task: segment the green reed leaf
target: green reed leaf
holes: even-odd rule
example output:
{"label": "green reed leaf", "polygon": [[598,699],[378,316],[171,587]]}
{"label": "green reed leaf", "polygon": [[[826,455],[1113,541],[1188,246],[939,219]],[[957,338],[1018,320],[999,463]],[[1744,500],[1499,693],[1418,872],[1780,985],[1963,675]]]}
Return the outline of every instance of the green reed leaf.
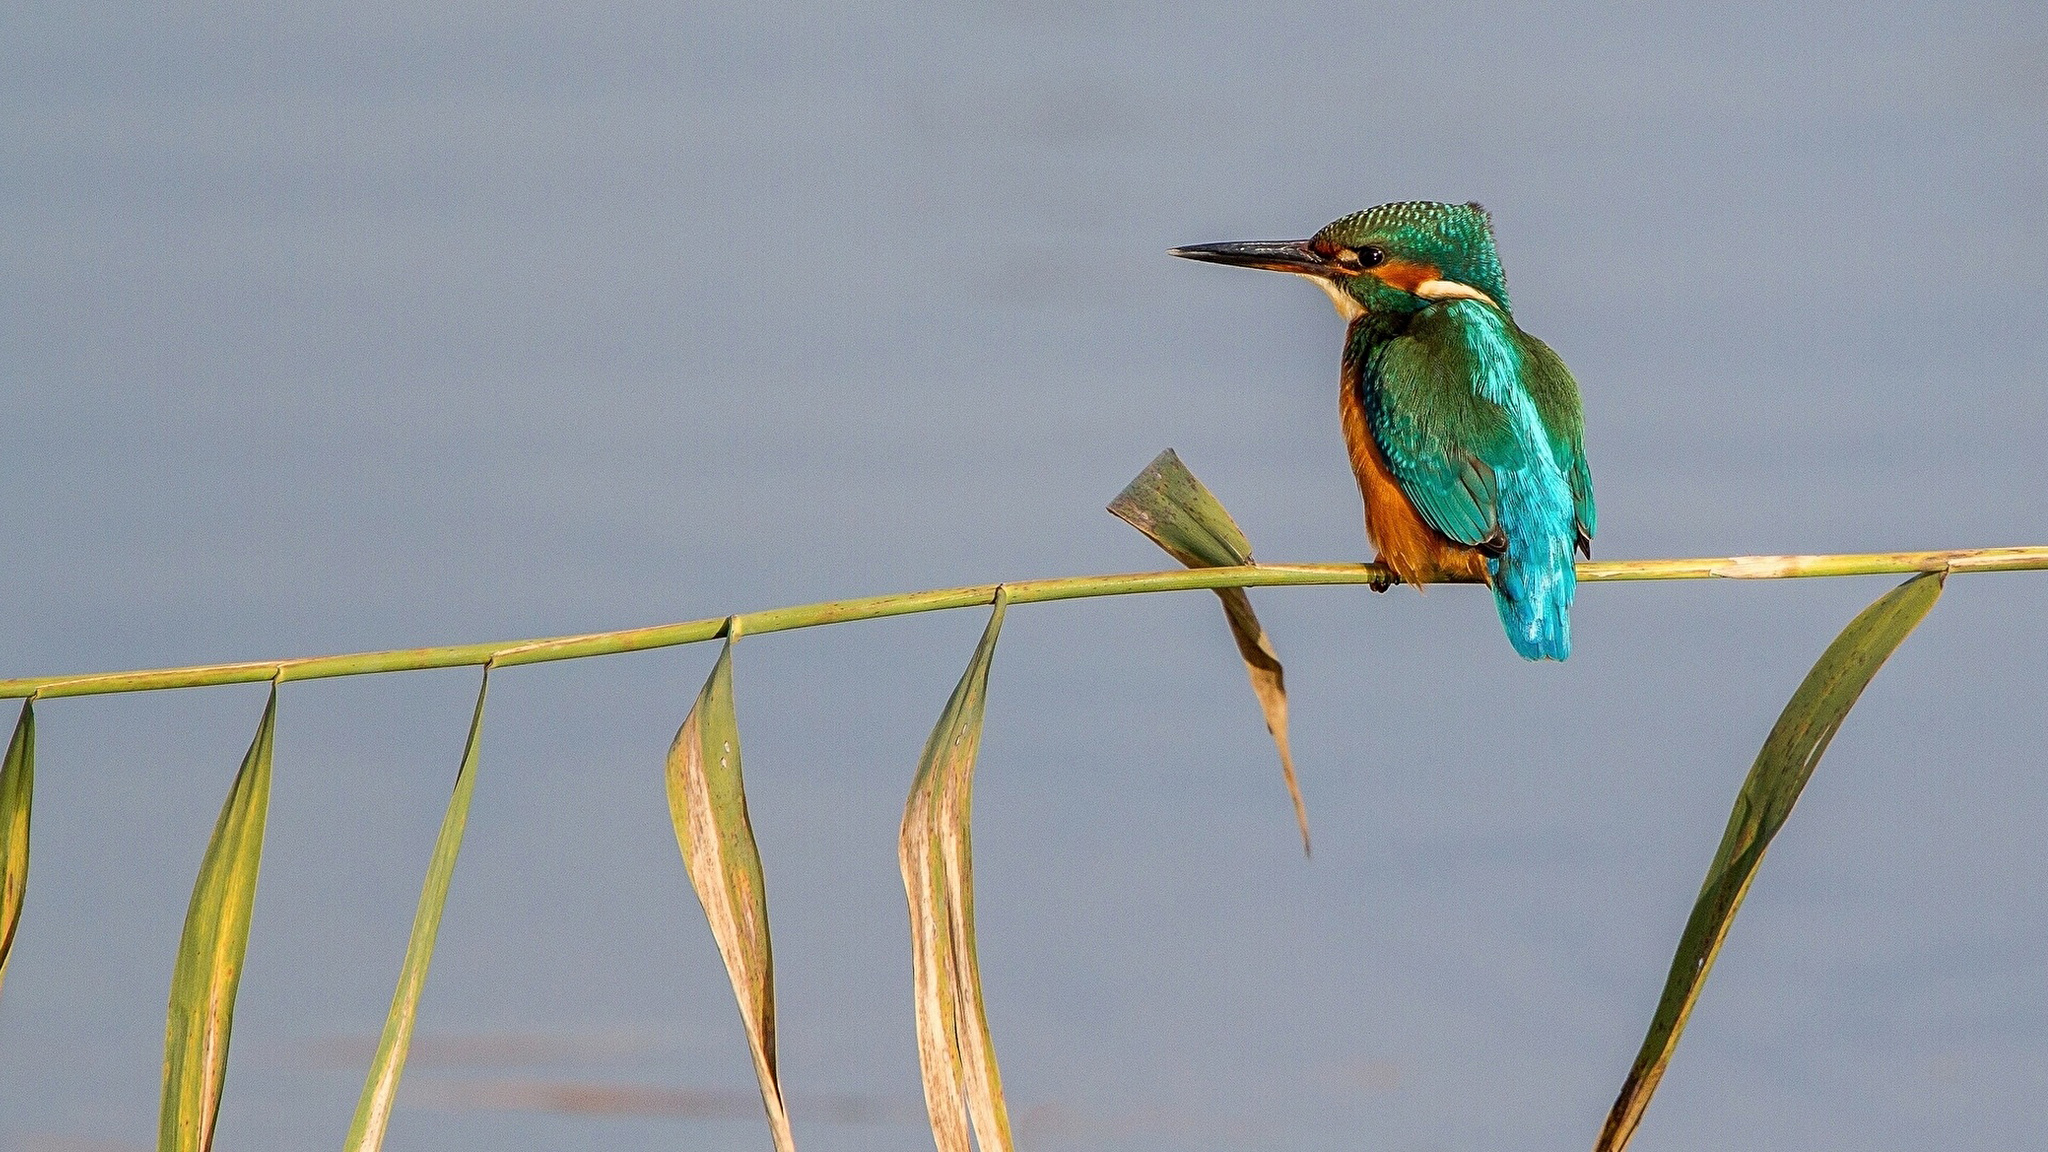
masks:
{"label": "green reed leaf", "polygon": [[1113,501],[1108,510],[1138,529],[1188,567],[1227,567],[1252,563],[1250,542],[1217,498],[1190,471],[1171,448],[1160,453]]}
{"label": "green reed leaf", "polygon": [[4,987],[7,966],[22,911],[29,863],[30,829],[34,773],[34,730],[33,699],[25,700],[0,769],[0,987]]}
{"label": "green reed leaf", "polygon": [[[1189,568],[1246,566],[1253,563],[1249,541],[1219,500],[1189,471],[1171,448],[1159,456],[1114,499],[1107,509],[1136,528]],[[1310,851],[1309,823],[1291,752],[1284,670],[1269,635],[1259,621],[1243,588],[1216,589],[1270,734],[1276,746],[1306,854]]]}
{"label": "green reed leaf", "polygon": [[389,1012],[345,1144],[345,1152],[374,1152],[381,1147],[405,1064],[456,860],[461,846],[473,791],[490,670],[486,665],[451,797],[433,850]]}
{"label": "green reed leaf", "polygon": [[711,673],[673,743],[666,763],[666,785],[671,814],[683,859],[728,972],[752,1052],[772,1138],[778,1152],[794,1152],[794,1142],[780,1086],[777,1058],[772,954],[762,865],[749,820],[742,776],[739,737],[732,703],[731,658],[735,636],[729,636]]}
{"label": "green reed leaf", "polygon": [[938,1152],[968,1152],[969,1121],[982,1152],[1011,1152],[1013,1144],[997,1061],[985,1014],[976,948],[970,831],[973,775],[981,737],[989,669],[1009,598],[1000,587],[983,636],[922,752],[899,834],[899,861],[909,902],[916,1025],[926,1104]]}
{"label": "green reed leaf", "polygon": [[261,862],[271,778],[272,748],[277,691],[273,682],[261,722],[224,803],[197,877],[180,941],[170,989],[158,1152],[207,1152],[211,1147],[225,1080],[233,1012],[249,934]]}
{"label": "green reed leaf", "polygon": [[1880,667],[1926,615],[1942,592],[1945,573],[1933,572],[1911,578],[1860,612],[1827,648],[1795,692],[1774,725],[1736,799],[1730,820],[1686,925],[1646,1038],[1595,1147],[1597,1152],[1619,1152],[1626,1147],[1666,1069],[1720,949],[1773,836],[1780,830],[1841,723]]}

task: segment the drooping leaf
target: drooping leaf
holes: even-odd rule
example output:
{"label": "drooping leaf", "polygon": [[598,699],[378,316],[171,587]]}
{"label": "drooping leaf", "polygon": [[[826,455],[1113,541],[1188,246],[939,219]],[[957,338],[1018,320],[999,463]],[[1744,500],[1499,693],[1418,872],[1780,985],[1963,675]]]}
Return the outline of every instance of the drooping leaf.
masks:
{"label": "drooping leaf", "polygon": [[4,987],[5,973],[22,912],[29,861],[30,829],[34,773],[34,730],[33,699],[24,700],[18,721],[0,768],[0,987]]}
{"label": "drooping leaf", "polygon": [[1131,524],[1188,567],[1226,567],[1252,563],[1250,542],[1217,498],[1187,468],[1171,448],[1158,455],[1110,504],[1109,511]]}
{"label": "drooping leaf", "polygon": [[899,834],[899,859],[909,904],[916,1027],[927,1108],[938,1152],[967,1152],[970,1120],[981,1152],[1011,1152],[1013,1145],[995,1052],[986,1019],[976,950],[970,829],[973,775],[982,729],[988,672],[1007,606],[1007,594],[998,588],[992,614],[972,658],[923,750]]}
{"label": "drooping leaf", "polygon": [[739,738],[732,704],[731,665],[733,638],[729,635],[718,660],[669,751],[666,769],[667,795],[680,850],[731,980],[751,1049],[772,1136],[778,1152],[793,1152],[794,1141],[781,1091],[777,1064],[773,964],[762,866],[748,816],[742,776]]}
{"label": "drooping leaf", "polygon": [[272,745],[277,691],[274,682],[260,724],[221,810],[193,889],[171,982],[158,1152],[204,1152],[211,1148],[225,1080],[233,1013],[246,950],[262,854],[271,776]]}
{"label": "drooping leaf", "polygon": [[[1240,566],[1254,563],[1248,539],[1214,495],[1186,467],[1170,448],[1162,453],[1109,504],[1109,511],[1134,526],[1179,561],[1191,568]],[[1277,751],[1306,853],[1311,849],[1308,818],[1291,753],[1284,671],[1270,637],[1256,616],[1245,588],[1215,589],[1223,604],[1228,623]]]}
{"label": "drooping leaf", "polygon": [[461,846],[474,785],[490,668],[486,666],[452,793],[434,848],[390,1009],[345,1144],[346,1152],[374,1152],[381,1147],[410,1046],[420,998],[428,973],[455,863]]}
{"label": "drooping leaf", "polygon": [[1670,1060],[1707,977],[1772,838],[1780,830],[1836,731],[1876,672],[1930,610],[1942,591],[1944,574],[1937,572],[1913,577],[1866,608],[1831,643],[1796,690],[1771,731],[1737,797],[1728,824],[1683,933],[1647,1036],[1596,1144],[1596,1152],[1619,1152],[1627,1146]]}

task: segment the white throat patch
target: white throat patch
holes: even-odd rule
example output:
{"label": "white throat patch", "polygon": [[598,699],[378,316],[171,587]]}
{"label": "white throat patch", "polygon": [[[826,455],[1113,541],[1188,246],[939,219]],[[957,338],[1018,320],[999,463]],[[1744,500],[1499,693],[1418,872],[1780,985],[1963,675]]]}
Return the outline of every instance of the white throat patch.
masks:
{"label": "white throat patch", "polygon": [[1356,320],[1366,314],[1366,309],[1353,297],[1328,278],[1305,273],[1296,273],[1309,279],[1325,292],[1340,316],[1348,323]]}

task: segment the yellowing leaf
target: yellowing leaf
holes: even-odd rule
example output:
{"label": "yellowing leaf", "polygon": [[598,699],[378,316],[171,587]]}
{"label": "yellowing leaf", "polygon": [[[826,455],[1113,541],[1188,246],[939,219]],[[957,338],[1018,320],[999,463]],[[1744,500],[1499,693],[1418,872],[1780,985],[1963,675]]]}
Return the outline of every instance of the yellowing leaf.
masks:
{"label": "yellowing leaf", "polygon": [[34,772],[34,729],[33,700],[25,700],[0,769],[0,987],[4,987],[5,976],[23,905],[29,861],[29,844]]}
{"label": "yellowing leaf", "polygon": [[669,752],[666,773],[668,799],[681,853],[730,977],[753,1056],[771,1133],[778,1152],[793,1152],[794,1141],[780,1087],[777,1065],[772,956],[762,866],[748,816],[741,770],[740,747],[731,694],[731,659],[733,640],[730,636]]}
{"label": "yellowing leaf", "polygon": [[1780,830],[1837,729],[1877,671],[1933,606],[1943,588],[1943,573],[1917,575],[1879,599],[1853,619],[1823,653],[1781,713],[1740,790],[1727,827],[1685,927],[1648,1034],[1596,1144],[1596,1152],[1620,1152],[1627,1146],[1670,1060],[1707,977],[1772,838]]}
{"label": "yellowing leaf", "polygon": [[970,823],[973,774],[981,736],[988,671],[1007,606],[1007,593],[998,588],[991,617],[970,662],[923,750],[899,835],[899,861],[909,902],[916,1026],[927,1108],[938,1152],[967,1152],[970,1119],[981,1152],[1011,1152],[1013,1145],[997,1062],[985,1015],[975,939]]}
{"label": "yellowing leaf", "polygon": [[[1248,539],[1214,495],[1187,469],[1172,449],[1162,452],[1109,506],[1110,511],[1136,528],[1178,560],[1190,568],[1242,566],[1254,563]],[[1257,618],[1244,588],[1216,589],[1278,754],[1306,853],[1311,849],[1308,818],[1291,753],[1284,671],[1269,636]]]}
{"label": "yellowing leaf", "polygon": [[426,980],[453,871],[464,834],[474,783],[490,668],[486,665],[458,772],[430,862],[391,1007],[345,1143],[346,1152],[374,1152],[381,1147],[409,1049],[423,987]]}
{"label": "yellowing leaf", "polygon": [[274,682],[259,727],[221,810],[195,884],[181,938],[171,984],[160,1118],[159,1152],[204,1152],[211,1148],[225,1079],[233,1012],[248,939],[262,855],[271,773],[272,746],[277,690]]}

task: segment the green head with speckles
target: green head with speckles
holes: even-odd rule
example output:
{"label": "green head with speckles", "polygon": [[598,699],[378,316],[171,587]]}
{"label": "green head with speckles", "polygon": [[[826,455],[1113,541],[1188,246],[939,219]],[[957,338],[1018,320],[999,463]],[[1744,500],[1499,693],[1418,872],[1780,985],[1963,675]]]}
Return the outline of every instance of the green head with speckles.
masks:
{"label": "green head with speckles", "polygon": [[1479,205],[1415,201],[1384,204],[1334,220],[1308,240],[1231,242],[1173,249],[1172,254],[1186,258],[1291,273],[1315,279],[1348,319],[1367,314],[1396,315],[1414,312],[1437,300],[1460,298],[1481,300],[1508,311],[1509,299],[1487,212]]}

